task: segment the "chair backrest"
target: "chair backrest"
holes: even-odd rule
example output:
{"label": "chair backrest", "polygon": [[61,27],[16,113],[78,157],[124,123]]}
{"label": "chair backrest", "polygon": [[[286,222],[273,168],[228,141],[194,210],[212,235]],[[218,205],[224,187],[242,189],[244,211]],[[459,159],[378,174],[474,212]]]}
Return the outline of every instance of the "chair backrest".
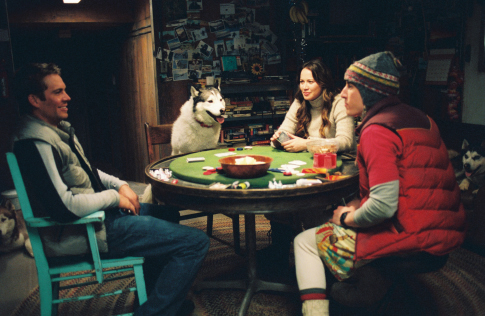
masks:
{"label": "chair backrest", "polygon": [[37,267],[41,266],[47,269],[48,265],[46,257],[43,248],[41,239],[37,228],[28,225],[29,220],[34,219],[32,208],[29,200],[24,182],[22,178],[19,166],[16,158],[14,154],[10,152],[6,153],[6,154],[9,167],[14,184],[22,211],[25,220],[27,224],[27,228],[37,266]]}
{"label": "chair backrest", "polygon": [[31,205],[27,195],[27,192],[23,181],[18,163],[16,158],[14,154],[10,152],[6,153],[6,154],[9,167],[14,184],[17,194],[22,211],[23,217],[26,218],[34,218],[33,213]]}
{"label": "chair backrest", "polygon": [[155,162],[156,158],[154,149],[156,145],[170,144],[171,140],[172,130],[173,124],[151,125],[147,122],[145,124],[145,128],[147,147],[149,159],[149,163]]}
{"label": "chair backrest", "polygon": [[[21,173],[17,159],[14,153],[8,152],[6,154],[9,167],[20,204],[33,250],[37,268],[39,273],[45,273],[49,270],[49,266],[40,235],[39,228],[64,225],[62,223],[56,222],[47,217],[39,218],[34,217],[32,208],[25,184]],[[87,225],[87,233],[92,257],[96,272],[96,277],[98,282],[102,282],[103,278],[101,261],[94,228],[92,222],[101,222],[104,218],[104,212],[100,211],[78,220],[66,224],[80,224]]]}

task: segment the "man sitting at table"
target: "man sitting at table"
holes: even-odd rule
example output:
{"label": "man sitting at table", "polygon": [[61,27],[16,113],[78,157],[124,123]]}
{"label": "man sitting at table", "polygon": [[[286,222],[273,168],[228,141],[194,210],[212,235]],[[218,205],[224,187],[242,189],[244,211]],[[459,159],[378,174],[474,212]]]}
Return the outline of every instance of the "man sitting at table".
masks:
{"label": "man sitting at table", "polygon": [[[17,71],[15,78],[15,90],[20,112],[22,116],[14,138],[14,149],[21,168],[33,164],[38,173],[23,175],[39,189],[39,196],[55,196],[49,200],[40,201],[47,215],[64,222],[82,217],[99,210],[104,210],[106,215],[103,227],[105,234],[97,234],[98,242],[104,249],[103,257],[112,258],[131,256],[145,257],[144,271],[148,300],[135,310],[135,315],[188,315],[193,308],[193,303],[185,300],[186,296],[207,253],[209,246],[209,239],[205,233],[195,228],[180,225],[158,218],[162,214],[178,214],[177,210],[172,210],[165,206],[139,203],[137,194],[124,181],[91,167],[70,123],[65,121],[68,117],[68,103],[71,99],[66,92],[66,87],[60,75],[60,70],[55,64],[31,64]],[[83,236],[66,229],[53,238],[47,231],[43,235],[45,246],[50,249],[53,256],[78,255],[79,249],[71,244]],[[38,176],[41,174],[48,174],[48,178]]]}

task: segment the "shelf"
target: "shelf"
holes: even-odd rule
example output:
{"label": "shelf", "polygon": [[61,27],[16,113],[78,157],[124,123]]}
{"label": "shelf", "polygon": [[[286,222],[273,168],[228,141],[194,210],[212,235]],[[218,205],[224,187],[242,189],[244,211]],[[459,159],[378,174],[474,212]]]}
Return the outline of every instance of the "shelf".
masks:
{"label": "shelf", "polygon": [[292,83],[288,80],[262,80],[262,81],[250,83],[221,84],[221,92],[224,94],[246,93],[261,92],[279,91],[286,90],[292,90]]}
{"label": "shelf", "polygon": [[[239,142],[244,141],[248,144],[252,144],[254,139],[258,142],[267,142],[272,135],[275,129],[285,118],[286,114],[264,113],[256,110],[251,116],[233,117],[228,117],[222,125],[220,140],[221,143]],[[263,80],[258,82],[248,83],[221,84],[221,91],[224,96],[229,95],[228,98],[235,98],[255,97],[250,94],[257,94],[259,99],[259,97],[274,96],[276,92],[284,92],[290,101],[292,100],[292,85],[290,80]],[[269,133],[250,135],[260,129],[268,131]],[[241,133],[245,134],[244,140],[238,139],[231,140],[230,138],[239,137]]]}

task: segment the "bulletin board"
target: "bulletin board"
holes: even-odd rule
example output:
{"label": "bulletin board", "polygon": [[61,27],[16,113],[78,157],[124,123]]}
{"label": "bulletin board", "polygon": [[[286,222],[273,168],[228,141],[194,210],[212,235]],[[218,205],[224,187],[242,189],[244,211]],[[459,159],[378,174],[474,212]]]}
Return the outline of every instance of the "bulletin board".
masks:
{"label": "bulletin board", "polygon": [[[159,0],[158,5],[154,6],[153,18],[157,35],[155,41],[155,55],[158,61],[157,72],[162,82],[167,81],[192,80],[197,81],[209,76],[220,77],[225,70],[229,71],[246,72],[251,76],[251,64],[255,59],[259,63],[263,60],[262,70],[258,75],[264,74],[265,66],[281,63],[280,42],[269,21],[268,17],[273,9],[269,5],[269,0],[247,1],[193,0],[181,0],[165,1]],[[232,63],[233,58],[222,58],[226,56],[237,56],[237,64]],[[222,60],[229,61],[227,69],[223,69]]]}

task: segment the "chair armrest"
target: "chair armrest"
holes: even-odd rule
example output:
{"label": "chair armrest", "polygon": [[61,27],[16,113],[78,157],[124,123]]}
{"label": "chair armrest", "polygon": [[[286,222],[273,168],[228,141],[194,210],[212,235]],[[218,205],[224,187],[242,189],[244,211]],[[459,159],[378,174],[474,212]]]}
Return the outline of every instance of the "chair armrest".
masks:
{"label": "chair armrest", "polygon": [[26,225],[32,227],[47,227],[54,226],[77,225],[90,223],[103,222],[105,218],[105,211],[97,211],[79,219],[75,221],[62,223],[52,220],[48,217],[40,218],[25,218]]}

